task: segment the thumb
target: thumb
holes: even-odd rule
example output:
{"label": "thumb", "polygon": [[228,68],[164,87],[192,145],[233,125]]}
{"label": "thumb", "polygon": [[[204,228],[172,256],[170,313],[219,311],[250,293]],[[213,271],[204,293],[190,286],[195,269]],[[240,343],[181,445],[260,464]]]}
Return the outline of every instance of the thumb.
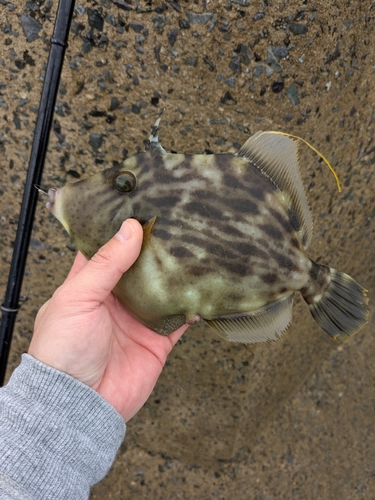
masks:
{"label": "thumb", "polygon": [[71,279],[86,265],[88,261],[84,255],[80,252],[78,252],[76,256],[71,269],[65,281],[67,282]]}
{"label": "thumb", "polygon": [[139,255],[141,249],[143,234],[141,225],[135,219],[129,219],[124,222],[116,235],[107,243],[98,250],[98,251],[76,275],[71,278],[67,284],[73,288],[75,296],[79,295],[83,297],[85,302],[95,301],[102,303],[107,297],[120,279],[123,273],[127,271],[135,261]]}

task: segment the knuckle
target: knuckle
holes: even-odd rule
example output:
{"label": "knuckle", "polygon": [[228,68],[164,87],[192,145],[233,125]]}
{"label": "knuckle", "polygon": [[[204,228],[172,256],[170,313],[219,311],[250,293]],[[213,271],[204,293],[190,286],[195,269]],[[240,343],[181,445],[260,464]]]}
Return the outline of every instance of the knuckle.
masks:
{"label": "knuckle", "polygon": [[118,258],[117,259],[114,249],[110,247],[112,246],[107,244],[98,250],[98,252],[93,256],[91,260],[92,264],[96,269],[97,271],[104,270],[115,272],[120,275],[124,273],[125,269],[122,269],[121,263]]}
{"label": "knuckle", "polygon": [[113,262],[113,253],[108,246],[109,245],[104,245],[106,246],[101,247],[94,255],[91,260],[95,265],[103,266],[104,265],[112,264]]}

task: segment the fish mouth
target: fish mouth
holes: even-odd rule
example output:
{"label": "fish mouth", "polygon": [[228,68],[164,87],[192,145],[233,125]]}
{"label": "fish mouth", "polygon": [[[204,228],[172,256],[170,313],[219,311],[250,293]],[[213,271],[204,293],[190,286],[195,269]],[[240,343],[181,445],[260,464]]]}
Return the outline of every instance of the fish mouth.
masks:
{"label": "fish mouth", "polygon": [[35,184],[34,183],[34,187],[38,190],[38,192],[44,195],[49,197],[49,200],[46,204],[47,209],[54,215],[55,215],[55,211],[56,207],[55,203],[59,189],[52,188],[47,191],[47,190]]}
{"label": "fish mouth", "polygon": [[34,186],[37,190],[38,192],[43,194],[44,195],[48,195],[47,191],[45,189],[38,185],[34,184]]}
{"label": "fish mouth", "polygon": [[48,190],[49,201],[46,204],[47,209],[59,220],[69,234],[69,226],[65,218],[62,200],[63,188],[52,188]]}
{"label": "fish mouth", "polygon": [[49,189],[48,192],[49,200],[46,204],[47,209],[53,214],[55,215],[55,204],[57,193],[57,189],[53,188]]}

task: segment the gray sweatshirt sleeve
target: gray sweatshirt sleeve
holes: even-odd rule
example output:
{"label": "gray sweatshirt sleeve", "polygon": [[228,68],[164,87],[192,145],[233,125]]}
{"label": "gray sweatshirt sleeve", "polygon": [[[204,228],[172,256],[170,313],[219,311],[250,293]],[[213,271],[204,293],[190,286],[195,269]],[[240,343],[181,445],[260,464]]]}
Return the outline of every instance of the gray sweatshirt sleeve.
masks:
{"label": "gray sweatshirt sleeve", "polygon": [[121,416],[107,401],[94,391],[77,380],[38,361],[29,355],[25,354],[19,367],[15,370],[6,386],[0,389],[0,500],[62,500],[70,499],[79,500],[88,498],[90,487],[102,479],[109,470],[125,434],[125,424]]}

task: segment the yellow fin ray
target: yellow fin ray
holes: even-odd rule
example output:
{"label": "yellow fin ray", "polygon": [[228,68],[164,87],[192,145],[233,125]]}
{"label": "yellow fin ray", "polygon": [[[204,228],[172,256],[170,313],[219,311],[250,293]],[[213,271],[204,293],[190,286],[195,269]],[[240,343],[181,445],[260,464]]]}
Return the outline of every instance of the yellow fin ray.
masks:
{"label": "yellow fin ray", "polygon": [[337,174],[332,166],[326,157],[321,153],[312,145],[309,142],[302,138],[298,136],[291,134],[283,132],[277,131],[265,131],[261,133],[264,134],[276,134],[281,135],[292,138],[293,139],[301,141],[305,144],[317,154],[324,162],[328,167],[334,176],[338,189],[339,192],[341,192],[341,186],[339,178]]}
{"label": "yellow fin ray", "polygon": [[307,249],[312,239],[312,229],[313,225],[312,218],[301,177],[298,161],[298,142],[280,134],[269,134],[259,131],[248,139],[238,152],[237,155],[245,157],[283,193],[282,201],[285,207],[293,221],[293,225],[298,234],[303,246]]}

